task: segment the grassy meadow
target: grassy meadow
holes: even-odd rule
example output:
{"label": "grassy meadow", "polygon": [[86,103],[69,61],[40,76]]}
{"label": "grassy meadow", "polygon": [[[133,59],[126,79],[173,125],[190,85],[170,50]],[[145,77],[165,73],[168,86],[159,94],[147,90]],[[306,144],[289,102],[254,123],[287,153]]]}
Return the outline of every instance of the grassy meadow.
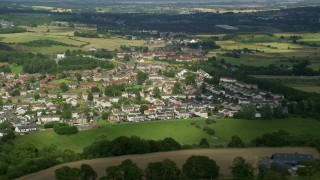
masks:
{"label": "grassy meadow", "polygon": [[[130,136],[135,135],[145,139],[151,139],[155,140],[162,139],[166,137],[172,137],[180,143],[183,144],[198,144],[201,138],[207,138],[211,146],[222,144],[225,146],[233,135],[239,135],[245,142],[249,142],[256,137],[266,133],[278,131],[279,129],[283,129],[295,135],[304,134],[308,133],[309,134],[320,136],[319,125],[320,127],[320,122],[315,120],[309,119],[293,118],[269,120],[248,120],[226,119],[217,119],[217,123],[207,125],[204,119],[200,118],[194,118],[196,119],[178,120],[158,121],[139,123],[117,124],[111,124],[104,122],[100,122],[97,124],[103,127],[79,132],[78,134],[72,135],[58,135],[52,130],[41,131],[18,137],[15,141],[15,143],[25,142],[25,141],[33,143],[39,148],[42,148],[51,144],[55,144],[60,149],[70,149],[81,153],[83,148],[89,145],[94,141],[94,139],[102,135],[106,136],[109,139],[113,139],[120,136]],[[216,135],[220,139],[214,140],[201,129],[206,126],[212,127],[216,131]],[[199,128],[191,124],[193,121],[201,128]]]}

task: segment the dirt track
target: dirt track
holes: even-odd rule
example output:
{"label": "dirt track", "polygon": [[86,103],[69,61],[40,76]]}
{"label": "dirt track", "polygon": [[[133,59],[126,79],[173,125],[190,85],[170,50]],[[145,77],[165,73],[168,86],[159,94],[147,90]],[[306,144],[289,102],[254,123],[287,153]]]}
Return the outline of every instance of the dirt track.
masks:
{"label": "dirt track", "polygon": [[122,156],[107,158],[94,159],[90,160],[85,160],[74,162],[62,164],[42,171],[24,176],[19,179],[26,180],[41,180],[45,179],[49,180],[54,179],[54,171],[59,168],[63,166],[78,167],[82,164],[88,164],[94,168],[100,177],[105,175],[105,170],[107,166],[118,165],[122,161],[126,159],[131,159],[139,165],[143,170],[149,162],[160,161],[165,158],[168,158],[175,161],[180,169],[188,157],[192,155],[204,155],[209,157],[215,160],[220,167],[220,171],[221,175],[230,175],[229,168],[232,164],[232,160],[237,156],[242,156],[250,162],[255,166],[259,157],[270,156],[274,153],[303,153],[314,154],[316,158],[320,156],[315,149],[309,148],[297,148],[287,147],[285,148],[250,148],[240,149],[236,148],[232,149],[209,149],[187,150],[154,153],[138,155],[132,155]]}

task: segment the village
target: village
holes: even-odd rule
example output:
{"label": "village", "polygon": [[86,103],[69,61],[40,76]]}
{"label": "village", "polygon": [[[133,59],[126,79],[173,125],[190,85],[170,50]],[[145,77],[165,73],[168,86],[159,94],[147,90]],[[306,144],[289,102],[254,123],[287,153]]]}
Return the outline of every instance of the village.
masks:
{"label": "village", "polygon": [[[278,106],[284,98],[283,95],[260,90],[257,85],[240,82],[235,79],[224,77],[220,78],[220,83],[215,85],[209,84],[204,80],[213,78],[210,74],[200,69],[196,72],[172,66],[166,63],[154,61],[149,61],[130,64],[125,64],[108,71],[98,68],[91,70],[66,71],[60,74],[30,74],[24,73],[18,74],[1,72],[0,77],[0,90],[3,106],[0,112],[0,123],[8,119],[13,124],[17,133],[24,133],[37,130],[46,123],[63,122],[77,126],[80,130],[93,128],[97,127],[96,122],[102,119],[111,123],[141,122],[146,121],[178,119],[184,119],[196,117],[208,118],[212,116],[227,117],[233,117],[234,113],[239,112],[243,104],[254,104],[258,108],[266,104],[272,107]],[[1,68],[9,66],[9,63],[0,63]],[[260,116],[258,111],[256,117]]]}

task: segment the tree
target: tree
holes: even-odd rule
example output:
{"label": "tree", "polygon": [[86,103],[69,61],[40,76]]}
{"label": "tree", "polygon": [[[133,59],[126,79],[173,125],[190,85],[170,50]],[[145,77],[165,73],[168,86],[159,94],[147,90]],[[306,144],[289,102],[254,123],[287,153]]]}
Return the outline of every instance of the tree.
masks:
{"label": "tree", "polygon": [[67,92],[69,89],[68,85],[64,82],[60,83],[60,90],[63,92]]}
{"label": "tree", "polygon": [[65,166],[61,168],[55,170],[55,176],[57,180],[74,180],[79,179],[80,175],[80,170],[76,168],[71,168],[67,166]]}
{"label": "tree", "polygon": [[272,107],[271,109],[270,105],[263,105],[261,108],[260,112],[261,114],[261,118],[264,119],[272,119]]}
{"label": "tree", "polygon": [[162,175],[163,175],[164,168],[162,163],[160,162],[151,162],[149,163],[148,164],[146,170],[145,168],[146,179],[149,180],[161,180],[163,179]]}
{"label": "tree", "polygon": [[123,172],[123,178],[126,180],[142,180],[143,178],[143,172],[132,160],[128,159],[128,160],[123,161],[120,166]]}
{"label": "tree", "polygon": [[247,104],[249,105],[244,105],[242,106],[243,118],[246,119],[255,119],[255,115],[256,109],[255,105],[251,104]]}
{"label": "tree", "polygon": [[0,96],[0,110],[4,109],[3,108],[3,104],[4,104],[2,96]]}
{"label": "tree", "polygon": [[34,98],[36,102],[40,97],[41,96],[37,93],[38,94],[35,94]]}
{"label": "tree", "polygon": [[189,157],[184,165],[183,164],[182,170],[183,172],[188,178],[193,179],[214,179],[218,177],[220,168],[217,165],[215,161],[205,156],[198,156],[192,155],[194,156]]}
{"label": "tree", "polygon": [[236,157],[233,161],[233,166],[230,167],[232,175],[233,175],[234,179],[239,180],[243,180],[254,179],[254,169],[252,165],[247,162],[246,161],[243,157]]}
{"label": "tree", "polygon": [[206,138],[202,138],[199,143],[199,147],[204,148],[209,148],[209,144]]}
{"label": "tree", "polygon": [[310,161],[312,162],[306,162],[304,165],[304,167],[299,167],[297,171],[297,174],[302,177],[309,177],[311,180],[311,177],[317,173],[320,169],[320,166],[314,161]]}
{"label": "tree", "polygon": [[145,81],[147,78],[148,80],[148,74],[141,71],[138,71],[137,76],[137,83],[138,85],[142,85]]}
{"label": "tree", "polygon": [[150,162],[145,170],[146,178],[148,180],[174,180],[179,179],[180,174],[181,172],[174,162],[172,160],[168,159],[165,159],[161,162]]}
{"label": "tree", "polygon": [[181,173],[180,169],[177,167],[176,163],[169,159],[164,159],[162,162],[164,168],[163,171],[163,176],[164,180],[174,180],[179,179],[179,177]]}
{"label": "tree", "polygon": [[206,84],[204,83],[202,83],[200,87],[200,89],[201,93],[205,93],[207,91],[206,88]]}
{"label": "tree", "polygon": [[76,73],[75,76],[78,82],[82,81],[82,77],[80,73]]}
{"label": "tree", "polygon": [[187,75],[185,79],[185,83],[188,85],[195,85],[196,83],[195,79],[195,75],[191,73],[187,74]]}
{"label": "tree", "polygon": [[89,101],[93,101],[94,98],[92,92],[89,92],[88,95],[87,100]]}
{"label": "tree", "polygon": [[5,175],[8,171],[8,167],[9,167],[7,163],[1,161],[0,164],[0,175]]}
{"label": "tree", "polygon": [[101,117],[102,117],[103,120],[107,120],[109,118],[110,114],[111,113],[105,112],[103,112]]}
{"label": "tree", "polygon": [[176,82],[173,87],[172,92],[174,94],[180,94],[182,92],[180,83]]}
{"label": "tree", "polygon": [[100,93],[100,91],[99,87],[94,86],[92,87],[91,88],[91,92],[94,93]]}
{"label": "tree", "polygon": [[230,147],[245,147],[245,144],[239,136],[235,135],[231,137],[231,141],[229,142],[227,146]]}
{"label": "tree", "polygon": [[64,109],[61,115],[61,118],[64,119],[71,119],[72,117],[72,113],[70,109]]}
{"label": "tree", "polygon": [[159,88],[160,87],[155,87],[153,90],[153,97],[156,98],[161,98],[161,92]]}
{"label": "tree", "polygon": [[146,105],[141,105],[139,110],[140,110],[141,113],[144,113],[145,110],[148,110],[148,106]]}
{"label": "tree", "polygon": [[125,54],[123,60],[126,61],[130,61],[130,57],[127,53],[126,56]]}
{"label": "tree", "polygon": [[97,174],[92,167],[86,164],[82,164],[80,168],[80,179],[83,180],[95,180],[97,178]]}
{"label": "tree", "polygon": [[286,117],[285,112],[284,114],[283,107],[281,106],[276,106],[278,107],[274,107],[273,110],[273,117],[276,118],[282,118]]}
{"label": "tree", "polygon": [[123,173],[120,167],[118,166],[109,166],[111,167],[107,167],[106,170],[106,179],[111,180],[118,180],[123,179]]}
{"label": "tree", "polygon": [[135,95],[135,102],[138,104],[140,104],[142,99],[140,94],[138,91]]}

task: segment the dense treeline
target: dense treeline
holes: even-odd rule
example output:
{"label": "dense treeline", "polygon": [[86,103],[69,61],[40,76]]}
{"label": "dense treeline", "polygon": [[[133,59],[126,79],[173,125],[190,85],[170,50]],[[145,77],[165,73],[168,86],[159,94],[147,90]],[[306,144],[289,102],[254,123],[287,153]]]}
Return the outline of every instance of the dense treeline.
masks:
{"label": "dense treeline", "polygon": [[23,66],[23,71],[26,73],[30,73],[47,72],[55,68],[56,67],[56,63],[52,60],[48,60],[48,57],[44,55],[40,54],[27,53],[23,52],[0,52],[0,62],[6,62],[18,64]]}
{"label": "dense treeline", "polygon": [[78,133],[78,130],[76,126],[69,126],[68,124],[64,123],[55,123],[53,126],[53,128],[56,133],[61,135],[66,134],[74,134]]}
{"label": "dense treeline", "polygon": [[216,44],[216,43],[213,39],[207,38],[205,40],[204,38],[201,42],[195,43],[188,43],[188,45],[190,48],[197,49],[201,46],[203,50],[207,50],[218,49],[220,48],[220,46]]}
{"label": "dense treeline", "polygon": [[279,130],[278,132],[268,133],[264,134],[260,137],[254,138],[251,142],[253,146],[258,147],[276,147],[295,146],[303,146],[316,147],[320,152],[320,137],[315,136],[311,135],[293,135],[283,130]]}
{"label": "dense treeline", "polygon": [[0,28],[0,34],[6,34],[17,33],[21,33],[26,32],[28,31],[24,28],[14,27],[10,27],[12,28]]}
{"label": "dense treeline", "polygon": [[[285,75],[292,76],[290,75],[305,76],[313,76],[320,75],[320,71],[314,70],[313,69],[308,67],[309,64],[310,66],[310,62],[307,60],[296,60],[290,59],[286,61],[293,62],[297,61],[298,62],[294,64],[293,63],[292,68],[284,66],[277,66],[273,64],[271,64],[267,67],[263,66],[256,67],[247,65],[242,65],[238,66],[238,70],[251,75]],[[222,55],[227,56],[238,58],[240,57],[240,54],[235,51],[231,51],[233,52],[228,52]]]}
{"label": "dense treeline", "polygon": [[[154,162],[149,162],[147,166],[144,171],[134,162],[130,159],[127,159],[121,162],[121,164],[107,167],[106,170],[106,176],[101,177],[101,180],[118,180],[122,179],[129,180],[166,180],[189,179],[216,179],[219,175],[220,167],[216,163],[216,161],[206,156],[190,156],[183,165],[182,172],[178,167],[175,162],[169,159],[163,159],[162,161]],[[80,169],[76,168],[71,168],[67,166],[60,168],[55,171],[55,176],[57,180],[77,179],[84,180],[92,179],[93,180],[97,178],[97,174],[92,167],[86,164],[82,164]],[[247,164],[242,157],[242,164],[234,163],[233,169],[237,170],[237,169],[241,168],[243,170],[252,169],[253,174],[253,169],[251,165]],[[244,172],[239,174],[244,175]],[[249,174],[253,177],[253,175]]]}
{"label": "dense treeline", "polygon": [[40,73],[45,72],[54,73],[58,73],[63,71],[74,70],[94,69],[99,67],[107,69],[111,69],[115,66],[107,61],[98,60],[92,58],[77,56],[69,56],[58,62],[58,66],[54,60],[50,60],[49,57],[38,53],[37,54],[20,52],[0,52],[0,62],[6,62],[18,64],[23,66],[23,71],[26,73]]}
{"label": "dense treeline", "polygon": [[107,69],[111,69],[115,66],[107,61],[103,61],[91,58],[84,57],[78,56],[69,56],[59,61],[58,64],[57,68],[54,70],[57,72],[59,72],[71,70],[81,70],[94,69],[98,67],[99,67]]}
{"label": "dense treeline", "polygon": [[[254,13],[248,13],[244,16],[234,13],[225,13],[221,14],[213,13],[199,13],[184,15],[160,14],[146,14],[138,13],[133,16],[129,13],[122,13],[124,14],[116,13],[98,14],[84,13],[73,17],[72,21],[90,24],[94,24],[98,26],[100,30],[106,31],[108,30],[117,30],[121,31],[132,30],[155,30],[165,32],[177,32],[200,33],[227,33],[231,31],[214,26],[218,24],[228,24],[239,28],[238,32],[261,32],[272,31],[275,29],[289,32],[298,31],[318,31],[319,22],[310,20],[318,17],[319,7],[300,7],[302,8],[283,9],[277,12],[281,18],[270,18],[274,13],[274,11],[269,11]],[[122,24],[116,22],[126,22]]]}
{"label": "dense treeline", "polygon": [[73,45],[63,43],[61,42],[50,40],[34,40],[36,41],[32,41],[24,43],[18,43],[25,46],[34,47],[45,47],[60,46],[71,46]]}
{"label": "dense treeline", "polygon": [[99,38],[99,34],[95,32],[81,32],[75,31],[74,34],[74,36],[80,37],[91,38]]}
{"label": "dense treeline", "polygon": [[83,156],[87,158],[93,158],[104,157],[117,156],[131,154],[140,154],[153,152],[177,150],[181,149],[181,145],[178,142],[171,138],[164,138],[166,139],[156,141],[152,140],[145,140],[140,138],[136,136],[126,137],[122,136],[115,139],[111,141],[106,139],[105,137],[96,140],[93,144],[89,146],[84,148],[83,152]]}

